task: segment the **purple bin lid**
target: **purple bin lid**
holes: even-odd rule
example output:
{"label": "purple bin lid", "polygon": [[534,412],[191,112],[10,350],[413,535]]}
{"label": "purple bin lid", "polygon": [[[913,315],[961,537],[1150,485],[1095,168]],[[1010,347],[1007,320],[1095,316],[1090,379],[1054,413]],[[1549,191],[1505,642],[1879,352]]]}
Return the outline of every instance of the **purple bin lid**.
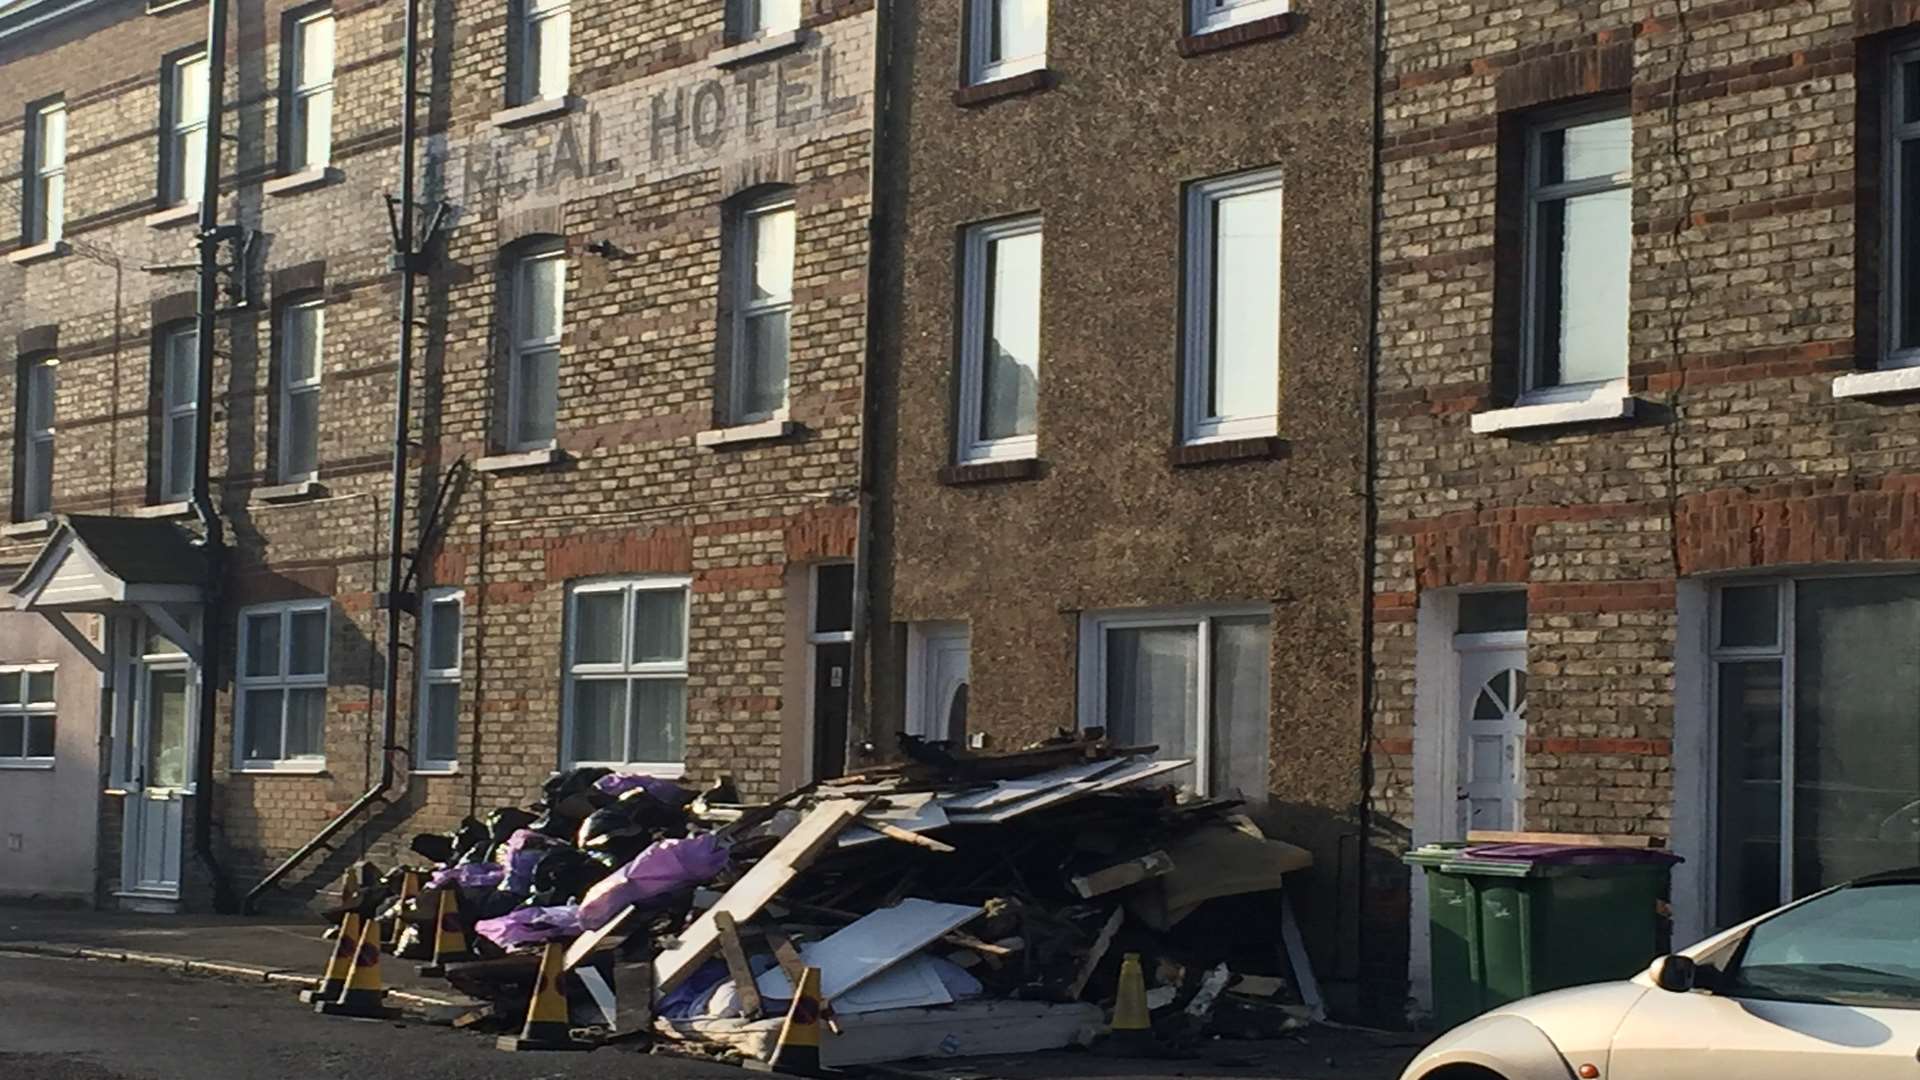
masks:
{"label": "purple bin lid", "polygon": [[1661,849],[1610,847],[1546,843],[1497,843],[1469,846],[1461,853],[1465,858],[1504,861],[1525,861],[1546,865],[1672,865],[1683,861],[1677,854]]}

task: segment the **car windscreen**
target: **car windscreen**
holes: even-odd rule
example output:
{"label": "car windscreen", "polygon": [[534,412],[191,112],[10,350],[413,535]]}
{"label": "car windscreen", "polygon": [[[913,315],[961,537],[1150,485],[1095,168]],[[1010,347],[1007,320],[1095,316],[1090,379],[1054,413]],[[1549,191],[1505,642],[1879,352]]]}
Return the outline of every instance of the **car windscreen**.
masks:
{"label": "car windscreen", "polygon": [[1754,927],[1743,944],[1734,968],[1719,992],[1732,997],[1920,1009],[1920,883],[1896,881],[1845,888],[1787,911]]}

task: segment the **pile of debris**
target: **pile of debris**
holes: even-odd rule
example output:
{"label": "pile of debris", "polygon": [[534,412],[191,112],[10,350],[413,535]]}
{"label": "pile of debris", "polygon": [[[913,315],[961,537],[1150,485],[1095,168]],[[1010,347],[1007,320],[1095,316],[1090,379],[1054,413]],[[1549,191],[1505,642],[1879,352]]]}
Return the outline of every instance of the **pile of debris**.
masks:
{"label": "pile of debris", "polygon": [[418,836],[413,848],[438,864],[422,897],[360,900],[364,913],[415,919],[399,940],[401,954],[426,955],[443,895],[452,896],[480,958],[445,965],[445,975],[461,991],[496,1003],[502,1021],[515,1021],[532,985],[540,950],[564,942],[566,968],[581,974],[576,1022],[627,1035],[713,1044],[746,1057],[767,1059],[804,968],[818,968],[831,1019],[821,1053],[826,1065],[1041,1050],[1091,1042],[1103,1029],[1128,953],[1140,956],[1156,1035],[1172,1046],[1207,1034],[1271,1038],[1321,1016],[1320,999],[1282,888],[1282,875],[1310,864],[1306,851],[1265,837],[1234,801],[1184,796],[1173,783],[1189,762],[1153,760],[1151,747],[1114,748],[1096,734],[995,755],[911,743],[908,763],[807,786],[766,805],[741,805],[725,782],[698,797],[668,780],[583,768],[554,777],[533,809],[503,808],[449,836]]}

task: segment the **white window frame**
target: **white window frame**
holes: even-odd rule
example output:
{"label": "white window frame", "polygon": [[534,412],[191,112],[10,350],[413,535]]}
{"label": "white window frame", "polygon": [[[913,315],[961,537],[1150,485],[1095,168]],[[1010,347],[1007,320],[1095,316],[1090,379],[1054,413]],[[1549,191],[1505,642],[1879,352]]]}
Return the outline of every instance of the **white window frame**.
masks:
{"label": "white window frame", "polygon": [[997,242],[1032,235],[1042,236],[1041,269],[1044,278],[1044,220],[1038,215],[968,227],[963,243],[963,299],[959,367],[957,450],[960,463],[1031,459],[1038,454],[1038,433],[994,439],[984,438],[986,354],[991,338],[993,289],[989,279],[990,253]]}
{"label": "white window frame", "polygon": [[[292,772],[316,772],[325,769],[325,704],[322,713],[322,751],[317,754],[289,757],[285,755],[287,711],[291,690],[320,689],[325,697],[331,666],[331,632],[332,602],[326,598],[253,605],[238,611],[238,640],[234,674],[235,712],[233,757],[235,771]],[[282,756],[275,759],[249,759],[245,757],[246,733],[253,718],[247,715],[248,690],[277,690],[282,692],[280,718]],[[291,615],[319,611],[324,617],[321,639],[322,656],[319,673],[293,674],[289,672],[292,646]],[[280,654],[277,673],[271,676],[251,676],[245,672],[252,618],[269,615],[278,617]]]}
{"label": "white window frame", "polygon": [[1287,13],[1290,9],[1290,0],[1189,0],[1189,17],[1190,33],[1194,35],[1209,33],[1265,18]]}
{"label": "white window frame", "polygon": [[24,177],[28,232],[23,241],[28,245],[56,243],[62,239],[64,226],[68,122],[69,116],[64,100],[57,99],[36,106],[28,118],[29,158],[30,168]]}
{"label": "white window frame", "polygon": [[[312,469],[296,470],[291,460],[293,404],[296,398],[310,395],[318,399],[321,391],[325,349],[325,303],[323,298],[314,297],[287,304],[282,311],[280,401],[281,430],[278,448],[278,475],[283,483],[294,483],[314,479],[318,476],[320,411],[316,401],[312,441],[316,452]],[[292,344],[295,339],[295,322],[309,312],[316,318],[312,376],[295,381],[291,370]]]}
{"label": "white window frame", "polygon": [[[798,264],[798,217],[793,193],[783,191],[740,206],[733,224],[736,272],[733,284],[728,415],[734,424],[787,419],[791,403],[793,286]],[[750,411],[745,400],[746,374],[753,339],[748,328],[755,318],[781,316],[788,320],[784,361],[786,390],[779,405],[770,411]],[[788,271],[789,291],[784,297],[756,301],[753,294],[758,275],[758,250],[759,220],[781,213],[794,214],[794,260]]]}
{"label": "white window frame", "polygon": [[1192,771],[1194,793],[1204,797],[1212,792],[1211,748],[1213,623],[1218,620],[1258,617],[1266,619],[1270,635],[1274,626],[1272,605],[1251,603],[1167,608],[1119,610],[1086,613],[1081,616],[1078,678],[1079,718],[1081,729],[1107,727],[1107,634],[1114,630],[1176,628],[1192,629],[1199,639],[1195,668],[1197,729]]}
{"label": "white window frame", "polygon": [[[736,36],[743,41],[751,41],[797,31],[800,27],[803,16],[803,0],[736,0],[739,31]],[[772,9],[776,6],[790,10],[790,16],[776,17]]]}
{"label": "white window frame", "polygon": [[[522,6],[518,84],[519,104],[527,104],[564,98],[571,84],[571,0],[519,0]],[[549,73],[544,67],[541,46],[543,34],[556,31],[566,33],[568,46],[565,52],[567,69],[562,80],[563,86],[558,93],[542,93],[541,84]]]}
{"label": "white window frame", "polygon": [[[55,768],[58,754],[57,740],[59,731],[57,700],[43,701],[24,701],[20,704],[0,704],[0,716],[18,716],[22,718],[21,741],[17,755],[0,757],[0,770],[9,769],[45,770]],[[54,675],[56,700],[58,692],[58,665],[54,663],[33,663],[0,666],[0,680],[15,679],[19,681],[21,697],[26,698],[30,674],[44,672]],[[55,754],[46,756],[28,756],[26,752],[30,743],[32,722],[37,717],[43,717],[52,722],[56,741]]]}
{"label": "white window frame", "polygon": [[[412,773],[452,773],[458,771],[457,751],[453,760],[428,757],[431,730],[442,723],[454,726],[456,749],[459,722],[461,718],[458,696],[463,680],[465,623],[465,589],[458,586],[432,588],[422,597],[420,639],[418,652],[420,673],[418,693],[416,755]],[[452,667],[431,667],[431,644],[440,615],[440,606],[451,603],[457,625],[454,644],[455,651]],[[432,714],[432,686],[450,686],[456,689],[456,705],[452,716],[438,717]]]}
{"label": "white window frame", "polygon": [[[19,389],[23,399],[21,431],[22,487],[20,506],[22,521],[47,517],[52,511],[52,473],[57,427],[57,383],[58,359],[51,355],[26,359],[21,365]],[[35,404],[40,394],[46,394],[46,427],[35,427]],[[47,479],[43,488],[39,481],[43,462]]]}
{"label": "white window frame", "polygon": [[[631,682],[647,680],[676,680],[688,687],[691,646],[692,577],[683,575],[667,575],[583,580],[569,587],[566,598],[563,667],[563,709],[561,731],[561,756],[564,767],[602,766],[641,771],[664,779],[685,776],[686,762],[612,761],[576,760],[574,748],[575,693],[579,681],[595,678]],[[682,658],[677,661],[633,662],[632,656],[634,593],[677,591],[682,594]],[[614,663],[577,663],[573,660],[579,623],[577,605],[579,596],[611,592],[623,594],[621,660]],[[631,741],[632,697],[629,689],[627,715],[623,718],[622,745]],[[683,722],[690,720],[691,700],[683,691],[686,713]]]}
{"label": "white window frame", "polygon": [[[293,22],[286,46],[285,61],[289,66],[287,114],[287,147],[289,172],[325,167],[331,163],[332,108],[337,60],[337,35],[326,55],[326,69],[323,78],[314,78],[305,65],[307,38],[317,24],[325,23],[338,34],[332,9],[322,9],[300,17]],[[308,140],[312,130],[312,113],[314,102],[326,99],[328,121],[318,158],[307,157]]]}
{"label": "white window frame", "polygon": [[[1186,287],[1182,385],[1183,389],[1182,442],[1192,444],[1243,438],[1269,437],[1278,434],[1278,375],[1285,358],[1281,342],[1276,340],[1276,376],[1274,412],[1210,416],[1212,355],[1215,345],[1214,310],[1216,279],[1215,220],[1219,204],[1238,196],[1281,192],[1283,233],[1285,218],[1283,173],[1276,167],[1191,183],[1186,191]],[[1284,249],[1281,258],[1282,276],[1286,267]]]}
{"label": "white window frame", "polygon": [[1544,160],[1543,141],[1554,132],[1631,115],[1623,102],[1546,116],[1529,126],[1526,133],[1524,245],[1525,261],[1521,326],[1520,405],[1572,403],[1622,398],[1628,391],[1627,365],[1630,359],[1623,355],[1621,375],[1613,378],[1574,383],[1542,383],[1539,329],[1544,305],[1555,301],[1541,293],[1540,284],[1542,230],[1539,224],[1540,209],[1546,204],[1567,201],[1576,197],[1633,188],[1630,151],[1628,170],[1603,177],[1584,177],[1549,185],[1539,183]]}
{"label": "white window frame", "polygon": [[1047,19],[1050,0],[1032,0],[1042,5],[1041,49],[1037,52],[1015,57],[992,59],[994,23],[1004,4],[1020,0],[967,0],[967,83],[976,85],[1008,78],[1045,68],[1047,61]]}
{"label": "white window frame", "polygon": [[1902,187],[1920,182],[1920,176],[1910,175],[1903,162],[1902,147],[1920,140],[1920,119],[1903,123],[1901,119],[1908,107],[1902,75],[1908,66],[1920,65],[1920,42],[1894,52],[1888,59],[1883,155],[1885,162],[1882,241],[1884,246],[1883,341],[1880,368],[1896,369],[1920,366],[1920,339],[1904,348],[1900,347],[1900,329],[1910,305],[1920,302],[1909,294],[1914,285],[1908,284],[1902,265],[1901,215],[1908,208]]}
{"label": "white window frame", "polygon": [[199,153],[203,153],[208,123],[205,103],[210,103],[210,86],[201,94],[202,108],[198,116],[188,117],[181,111],[185,97],[184,83],[190,69],[196,68],[202,81],[210,79],[210,66],[204,51],[179,56],[168,63],[167,82],[169,128],[161,202],[167,206],[179,206],[198,202],[201,192],[186,190],[189,169],[204,176],[189,143],[196,134],[201,138]]}
{"label": "white window frame", "polygon": [[[510,320],[509,331],[508,384],[505,450],[515,452],[549,449],[556,445],[558,425],[558,393],[562,347],[567,325],[567,267],[564,247],[542,245],[521,254],[514,262],[509,287]],[[521,403],[526,391],[523,381],[523,358],[537,353],[552,353],[555,372],[554,438],[526,438],[521,431]],[[529,306],[533,293],[531,279],[536,267],[549,261],[559,266],[556,288],[559,301],[559,316],[551,337],[530,336]]]}
{"label": "white window frame", "polygon": [[[174,350],[191,346],[195,351],[195,362],[186,368],[198,378],[197,355],[197,328],[189,322],[166,329],[162,335],[160,362],[162,366],[162,412],[160,465],[161,471],[160,502],[176,501],[191,497],[193,476],[177,477],[172,472],[176,419],[196,416],[198,406],[198,387],[189,387],[190,393],[176,395],[172,377],[175,367],[172,361]],[[197,439],[197,423],[193,437]],[[176,403],[176,396],[185,399]]]}

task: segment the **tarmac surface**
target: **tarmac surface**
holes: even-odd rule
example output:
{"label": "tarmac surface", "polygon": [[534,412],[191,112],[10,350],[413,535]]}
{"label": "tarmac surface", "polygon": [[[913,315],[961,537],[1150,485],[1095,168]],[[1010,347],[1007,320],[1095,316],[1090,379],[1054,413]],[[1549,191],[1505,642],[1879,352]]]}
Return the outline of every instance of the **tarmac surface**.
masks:
{"label": "tarmac surface", "polygon": [[[724,1064],[616,1045],[587,1053],[509,1054],[495,1049],[489,1036],[421,1022],[422,1015],[452,1016],[468,1006],[442,982],[415,977],[409,961],[381,965],[396,998],[406,996],[413,1019],[394,1023],[317,1016],[294,1000],[297,989],[319,971],[328,951],[314,921],[171,916],[0,907],[0,1080],[250,1080],[254,1078],[349,1077],[355,1080],[442,1080],[638,1076],[656,1080],[738,1080],[761,1075]],[[1193,1058],[1170,1060],[1115,1059],[1077,1051],[909,1063],[874,1072],[864,1080],[1394,1080],[1422,1038],[1316,1027],[1295,1038],[1265,1042],[1211,1041]]]}

